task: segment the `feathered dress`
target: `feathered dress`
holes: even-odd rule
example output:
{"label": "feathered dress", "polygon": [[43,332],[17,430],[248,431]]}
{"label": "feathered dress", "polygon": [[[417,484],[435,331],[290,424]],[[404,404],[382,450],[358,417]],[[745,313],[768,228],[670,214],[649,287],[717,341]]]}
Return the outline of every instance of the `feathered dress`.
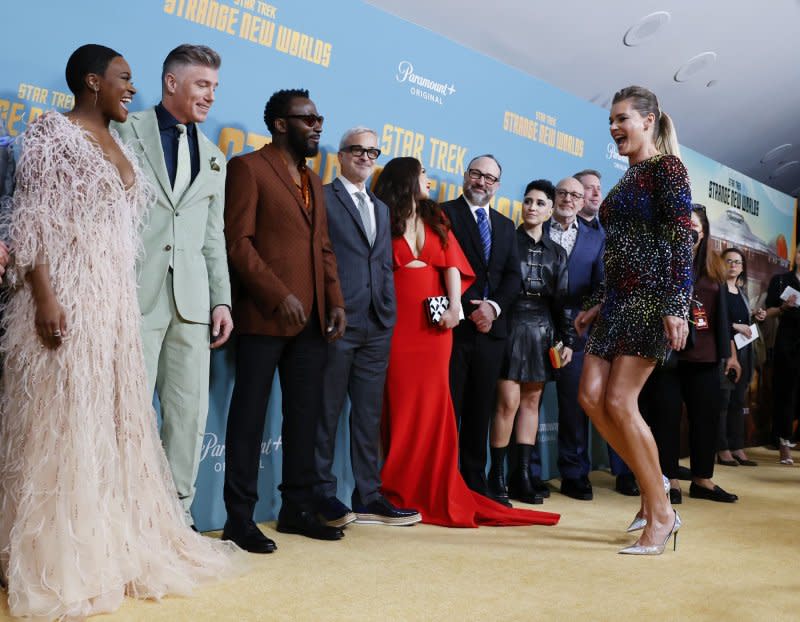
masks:
{"label": "feathered dress", "polygon": [[[233,545],[200,536],[187,528],[159,438],[147,385],[140,335],[134,264],[139,245],[137,232],[152,192],[130,151],[125,152],[135,171],[135,184],[126,190],[117,171],[86,132],[60,114],[50,112],[32,124],[26,132],[9,227],[15,258],[16,285],[4,310],[2,347],[5,357],[0,435],[0,561],[12,615],[52,619],[84,616],[116,609],[126,594],[141,599],[188,593],[197,583],[231,573]],[[25,273],[41,260],[48,262],[54,295],[65,311],[67,331],[60,348],[50,351],[41,344],[34,325],[35,307]]]}

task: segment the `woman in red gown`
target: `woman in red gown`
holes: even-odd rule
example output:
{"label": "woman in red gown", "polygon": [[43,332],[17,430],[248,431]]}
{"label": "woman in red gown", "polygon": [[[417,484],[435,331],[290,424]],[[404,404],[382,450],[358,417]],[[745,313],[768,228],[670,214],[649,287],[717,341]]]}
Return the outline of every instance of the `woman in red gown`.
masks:
{"label": "woman in red gown", "polygon": [[[452,344],[452,328],[459,322],[461,294],[475,277],[439,206],[428,198],[429,183],[419,160],[405,157],[392,159],[382,171],[375,188],[375,194],[389,206],[393,239],[393,260],[397,307],[397,320],[392,339],[385,391],[383,429],[385,460],[382,471],[383,493],[396,506],[419,508],[423,522],[453,527],[500,526],[540,524],[552,525],[558,522],[559,514],[508,508],[470,490],[463,481],[457,466],[457,431],[449,387],[449,361]],[[424,306],[425,298],[446,294],[453,303],[436,327],[429,323]]]}

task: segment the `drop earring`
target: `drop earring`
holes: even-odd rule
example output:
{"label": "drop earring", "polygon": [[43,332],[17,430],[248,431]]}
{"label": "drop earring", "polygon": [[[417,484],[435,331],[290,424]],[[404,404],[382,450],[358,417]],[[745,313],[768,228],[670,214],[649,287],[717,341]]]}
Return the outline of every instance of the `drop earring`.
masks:
{"label": "drop earring", "polygon": [[94,107],[98,106],[97,105],[98,98],[99,88],[95,86],[93,89],[94,91]]}

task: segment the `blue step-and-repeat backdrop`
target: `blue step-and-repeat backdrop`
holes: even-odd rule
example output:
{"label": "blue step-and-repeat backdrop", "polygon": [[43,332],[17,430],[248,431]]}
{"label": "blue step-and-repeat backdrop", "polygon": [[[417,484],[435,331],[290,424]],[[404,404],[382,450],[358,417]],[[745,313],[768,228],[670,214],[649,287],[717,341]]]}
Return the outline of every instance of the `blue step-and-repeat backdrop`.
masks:
{"label": "blue step-and-repeat backdrop", "polygon": [[[465,166],[474,155],[493,152],[503,165],[503,177],[493,207],[517,219],[525,184],[536,177],[558,180],[586,167],[601,171],[605,191],[619,179],[628,163],[618,155],[608,133],[608,112],[523,73],[356,0],[291,2],[287,0],[146,0],[136,3],[52,0],[4,5],[0,81],[0,115],[13,135],[23,131],[29,121],[49,109],[67,111],[73,103],[64,80],[64,67],[69,54],[82,43],[101,43],[119,50],[130,63],[138,92],[131,109],[141,109],[159,102],[161,62],[169,50],[182,42],[201,43],[215,48],[223,58],[216,103],[202,129],[229,157],[258,148],[270,139],[262,120],[265,101],[278,88],[308,87],[320,113],[326,117],[321,151],[312,165],[327,183],[337,174],[336,152],[340,135],[351,126],[366,125],[378,131],[382,153],[378,166],[393,157],[411,155],[422,161],[433,183],[432,197],[444,201],[458,195]],[[200,529],[221,528],[225,518],[222,496],[225,420],[233,382],[232,345],[212,355],[211,404],[194,513]],[[279,505],[277,486],[280,481],[280,392],[276,381],[262,451],[258,520],[272,519]],[[546,476],[557,476],[553,446],[557,430],[554,391],[548,386],[541,423]],[[345,419],[339,433],[337,462],[341,498],[348,501],[352,487]],[[780,223],[763,236],[774,239],[773,229],[792,235],[794,204],[790,197],[779,195]],[[594,439],[596,464],[608,461],[601,441]]]}

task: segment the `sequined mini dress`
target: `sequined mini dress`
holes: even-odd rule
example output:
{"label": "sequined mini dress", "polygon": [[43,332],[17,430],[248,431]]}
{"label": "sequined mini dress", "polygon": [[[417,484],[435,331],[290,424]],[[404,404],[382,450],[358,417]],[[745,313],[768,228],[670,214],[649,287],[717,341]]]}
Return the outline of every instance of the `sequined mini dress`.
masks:
{"label": "sequined mini dress", "polygon": [[601,306],[585,351],[610,361],[621,355],[631,355],[663,361],[669,350],[662,318],[667,315],[687,317],[692,285],[691,193],[687,171],[679,158],[671,155],[658,155],[631,166],[602,203],[599,216],[606,231],[606,244],[604,257],[605,284],[594,297],[586,302],[586,308],[600,302]]}

